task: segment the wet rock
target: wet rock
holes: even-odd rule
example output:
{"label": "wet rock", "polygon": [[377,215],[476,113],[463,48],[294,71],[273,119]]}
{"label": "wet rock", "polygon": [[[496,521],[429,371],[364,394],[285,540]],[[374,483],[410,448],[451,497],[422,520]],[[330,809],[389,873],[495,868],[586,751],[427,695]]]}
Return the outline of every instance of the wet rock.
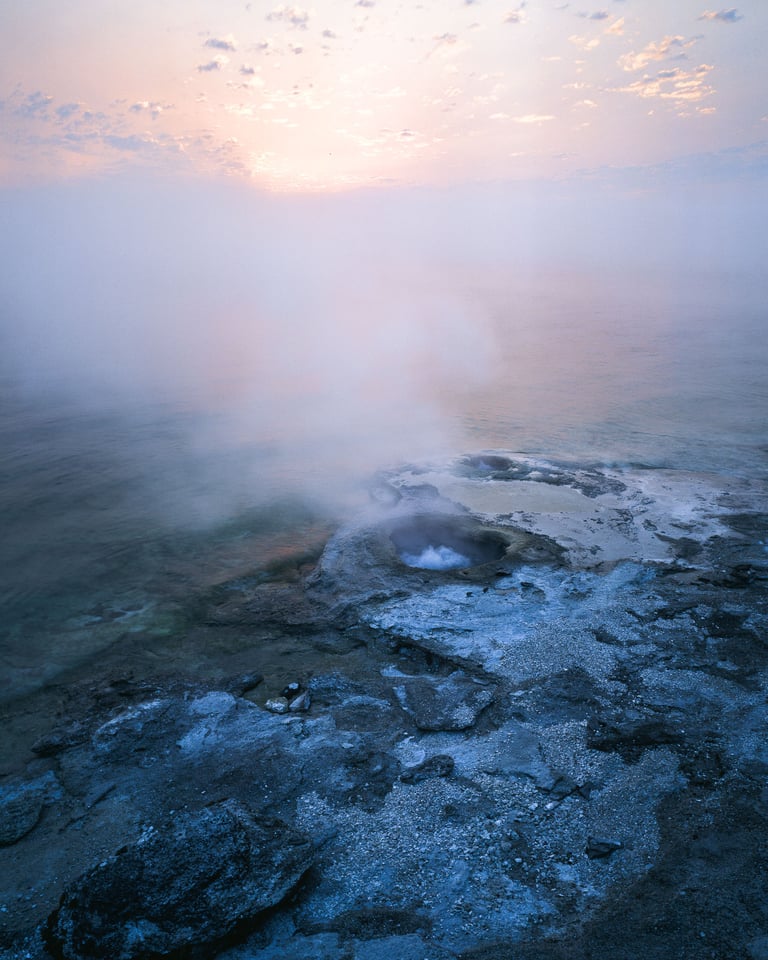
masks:
{"label": "wet rock", "polygon": [[448,777],[453,771],[455,763],[452,756],[445,754],[441,754],[430,757],[419,764],[409,768],[400,776],[400,780],[405,783],[417,783],[435,777]]}
{"label": "wet rock", "polygon": [[180,816],[163,829],[149,829],[140,839],[84,874],[65,890],[57,910],[49,918],[46,935],[52,948],[65,960],[86,960],[108,957],[112,960],[172,956],[178,951],[218,942],[240,925],[281,902],[312,863],[311,845],[307,839],[281,822],[251,816],[241,804],[226,801],[193,813]]}
{"label": "wet rock", "polygon": [[395,694],[404,710],[412,717],[417,728],[427,731],[454,731],[465,730],[474,726],[482,712],[493,702],[495,687],[471,678],[461,671],[456,671],[445,678],[421,677],[405,678],[394,687]]}
{"label": "wet rock", "polygon": [[600,839],[589,837],[587,843],[586,850],[586,854],[589,859],[605,859],[618,850],[623,849],[624,845],[621,841],[606,839]]}
{"label": "wet rock", "polygon": [[37,824],[47,800],[56,787],[54,774],[50,773],[31,781],[9,781],[0,788],[0,846],[9,846],[15,843],[32,831]]}

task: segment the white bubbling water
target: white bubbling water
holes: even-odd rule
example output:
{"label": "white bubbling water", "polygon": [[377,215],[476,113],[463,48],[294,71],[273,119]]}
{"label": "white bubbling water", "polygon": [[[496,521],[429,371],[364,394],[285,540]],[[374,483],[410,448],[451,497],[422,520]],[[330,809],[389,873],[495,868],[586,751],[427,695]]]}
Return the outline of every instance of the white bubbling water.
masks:
{"label": "white bubbling water", "polygon": [[402,560],[409,566],[422,569],[437,570],[444,570],[461,568],[471,566],[473,562],[466,556],[459,553],[448,546],[440,545],[436,547],[429,545],[419,554],[402,553]]}

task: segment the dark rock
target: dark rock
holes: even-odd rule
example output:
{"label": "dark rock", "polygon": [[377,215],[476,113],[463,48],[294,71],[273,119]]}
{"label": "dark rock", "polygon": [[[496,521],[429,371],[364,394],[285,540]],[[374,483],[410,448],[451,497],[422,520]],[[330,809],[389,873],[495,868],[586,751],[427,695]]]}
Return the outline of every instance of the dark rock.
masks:
{"label": "dark rock", "polygon": [[55,784],[54,774],[50,773],[31,781],[18,781],[4,784],[0,789],[0,846],[10,846],[28,834],[37,825],[48,797]]}
{"label": "dark rock", "polygon": [[555,779],[549,784],[541,785],[541,789],[553,799],[559,801],[573,795],[577,795],[584,799],[589,799],[595,786],[592,782],[588,781],[582,784],[578,783],[570,777],[566,775],[555,775]]}
{"label": "dark rock", "polygon": [[165,829],[150,829],[137,841],[82,875],[65,890],[57,910],[49,917],[46,934],[50,947],[65,960],[130,960],[138,958],[175,956],[190,949],[219,941],[240,925],[284,899],[310,865],[312,857],[310,841],[279,821],[253,817],[237,802],[225,801],[194,813],[179,816]]}
{"label": "dark rock", "polygon": [[239,697],[258,686],[263,680],[263,675],[259,673],[247,673],[231,679],[223,688],[226,692]]}
{"label": "dark rock", "polygon": [[543,680],[532,690],[531,700],[541,712],[545,712],[547,716],[565,719],[583,720],[594,714],[604,699],[597,684],[587,672],[577,667],[565,670]]}
{"label": "dark rock", "polygon": [[329,923],[322,925],[322,930],[337,932],[342,939],[370,940],[393,936],[400,936],[421,931],[428,932],[431,928],[431,920],[426,916],[411,910],[381,907],[350,910],[341,914]]}
{"label": "dark rock", "polygon": [[588,732],[587,743],[590,748],[606,752],[616,752],[627,762],[635,764],[646,748],[680,743],[682,734],[662,718],[642,717],[622,717],[604,720],[593,718],[588,724]]}
{"label": "dark rock", "polygon": [[412,717],[417,728],[428,731],[453,731],[464,730],[474,726],[482,712],[493,702],[495,688],[471,678],[461,671],[456,671],[446,678],[422,677],[403,678],[394,689],[403,709]]}
{"label": "dark rock", "polygon": [[84,742],[88,737],[87,727],[79,721],[75,721],[55,729],[37,739],[31,747],[33,753],[41,757],[52,757],[72,747]]}
{"label": "dark rock", "polygon": [[587,842],[586,851],[587,856],[591,859],[603,859],[608,857],[615,852],[623,848],[623,843],[619,841],[600,839],[589,837]]}
{"label": "dark rock", "polygon": [[454,770],[454,759],[449,755],[440,754],[431,757],[416,766],[408,768],[399,778],[403,783],[415,783],[436,777],[448,777]]}

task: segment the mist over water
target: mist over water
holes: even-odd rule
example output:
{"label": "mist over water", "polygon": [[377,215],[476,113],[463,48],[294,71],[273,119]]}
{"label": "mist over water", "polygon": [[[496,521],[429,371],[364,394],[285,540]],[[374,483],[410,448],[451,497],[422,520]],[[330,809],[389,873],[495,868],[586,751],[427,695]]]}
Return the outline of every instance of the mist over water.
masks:
{"label": "mist over water", "polygon": [[764,281],[759,266],[761,217],[747,194],[685,191],[624,196],[587,186],[497,186],[308,197],[262,195],[233,185],[107,180],[14,192],[3,201],[1,367],[7,390],[44,409],[114,414],[125,422],[176,418],[180,476],[190,476],[184,455],[213,477],[212,516],[234,507],[245,489],[267,491],[287,484],[333,499],[347,484],[392,461],[487,446],[552,448],[610,458],[664,456],[657,438],[667,438],[670,456],[693,456],[697,442],[760,443],[765,411]]}

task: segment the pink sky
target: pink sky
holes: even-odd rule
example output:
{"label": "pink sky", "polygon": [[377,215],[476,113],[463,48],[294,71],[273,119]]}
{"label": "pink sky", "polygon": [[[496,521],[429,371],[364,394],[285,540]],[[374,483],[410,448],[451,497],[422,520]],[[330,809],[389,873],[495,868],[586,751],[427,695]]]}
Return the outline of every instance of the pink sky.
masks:
{"label": "pink sky", "polygon": [[278,191],[333,190],[380,184],[434,184],[590,175],[599,179],[628,168],[657,168],[719,157],[737,179],[744,163],[763,165],[768,137],[768,79],[763,40],[768,36],[768,3],[746,0],[736,8],[708,7],[706,0],[614,0],[586,5],[546,0],[426,0],[422,4],[377,0],[316,0],[306,6],[223,0],[133,0],[41,0],[3,5],[0,15],[0,176],[5,185],[132,169],[230,176]]}

